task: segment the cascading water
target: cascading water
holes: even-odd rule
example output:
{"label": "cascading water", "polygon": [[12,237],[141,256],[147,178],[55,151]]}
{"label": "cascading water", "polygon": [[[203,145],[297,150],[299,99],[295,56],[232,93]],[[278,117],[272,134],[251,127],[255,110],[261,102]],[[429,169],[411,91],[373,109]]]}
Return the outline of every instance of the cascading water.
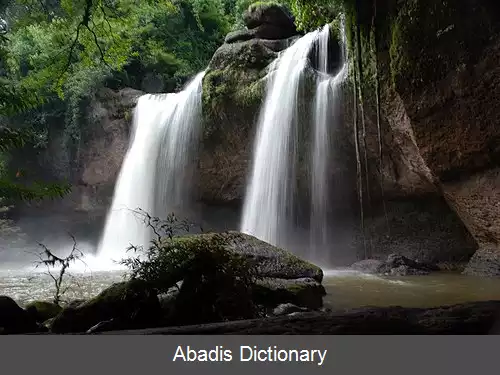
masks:
{"label": "cascading water", "polygon": [[104,259],[122,260],[129,245],[147,246],[151,239],[152,233],[145,223],[143,214],[135,210],[139,209],[153,216],[163,218],[175,207],[181,206],[186,195],[189,175],[187,170],[192,158],[192,147],[196,144],[201,106],[201,92],[202,82],[205,72],[200,72],[182,92],[156,95],[145,95],[139,98],[134,115],[134,122],[130,145],[122,165],[116,185],[112,203],[98,249],[98,257]]}
{"label": "cascading water", "polygon": [[294,163],[296,156],[296,145],[295,133],[296,129],[298,96],[301,79],[308,63],[308,56],[318,33],[316,30],[299,39],[281,54],[271,67],[272,77],[269,81],[264,105],[261,111],[259,120],[253,160],[253,169],[244,204],[241,227],[241,231],[254,236],[274,245],[287,247],[287,237],[293,229],[294,173]]}
{"label": "cascading water", "polygon": [[299,129],[298,102],[300,83],[307,69],[312,48],[317,45],[317,72],[320,77],[316,83],[315,104],[313,110],[313,123],[310,178],[311,182],[310,242],[304,245],[310,247],[304,255],[314,261],[321,262],[324,257],[317,253],[328,251],[328,225],[329,165],[331,128],[337,121],[334,108],[338,105],[339,88],[347,73],[347,65],[343,54],[341,63],[342,67],[335,77],[328,76],[330,27],[326,26],[321,30],[306,34],[281,54],[271,67],[273,75],[268,84],[267,95],[260,116],[253,160],[253,169],[244,204],[241,231],[255,236],[274,245],[291,249],[296,246],[298,236],[293,234],[301,229],[296,226],[294,215],[296,167]]}
{"label": "cascading water", "polygon": [[334,77],[328,76],[328,61],[330,34],[330,28],[327,24],[318,35],[318,71],[323,74],[319,77],[315,95],[315,103],[313,116],[314,122],[314,133],[312,147],[311,206],[310,233],[310,255],[312,260],[321,263],[328,263],[331,252],[330,246],[331,242],[329,224],[330,195],[329,172],[331,156],[331,133],[338,124],[338,108],[341,85],[347,75],[348,65],[346,61],[345,36],[341,27],[342,37],[340,70]]}

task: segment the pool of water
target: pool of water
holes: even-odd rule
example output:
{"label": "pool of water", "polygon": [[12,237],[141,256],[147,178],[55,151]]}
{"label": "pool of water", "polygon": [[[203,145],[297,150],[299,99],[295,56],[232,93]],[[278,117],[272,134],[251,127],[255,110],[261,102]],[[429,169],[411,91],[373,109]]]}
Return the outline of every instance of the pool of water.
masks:
{"label": "pool of water", "polygon": [[375,306],[432,307],[476,301],[493,300],[500,300],[500,278],[484,278],[465,276],[458,273],[441,272],[423,276],[389,277],[382,277],[344,270],[326,271],[323,283],[328,294],[324,299],[325,306],[335,309],[353,308],[365,306]]}
{"label": "pool of water", "polygon": [[[323,283],[327,291],[324,301],[327,308],[338,309],[353,308],[365,306],[384,306],[429,307],[483,300],[500,300],[500,278],[496,279],[469,277],[454,273],[438,273],[425,276],[391,277],[381,277],[344,270],[326,271]],[[43,269],[23,268],[21,269],[0,269],[0,295],[7,295],[13,298],[22,305],[34,300],[52,300],[54,293],[54,282]],[[69,288],[62,298],[67,300],[86,299],[94,296],[113,283],[123,280],[125,271],[118,269],[111,271],[91,271],[86,269],[73,272],[67,278]]]}

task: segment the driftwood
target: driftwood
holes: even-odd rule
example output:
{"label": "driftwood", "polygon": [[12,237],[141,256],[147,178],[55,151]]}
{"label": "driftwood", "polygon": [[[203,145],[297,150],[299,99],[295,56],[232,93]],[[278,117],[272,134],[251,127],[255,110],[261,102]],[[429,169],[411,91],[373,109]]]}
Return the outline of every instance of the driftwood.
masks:
{"label": "driftwood", "polygon": [[312,312],[290,316],[207,324],[178,327],[169,327],[102,332],[97,334],[120,334],[153,335],[157,334],[174,335],[196,335],[237,334],[243,335],[282,334],[380,334],[384,335],[415,334],[500,334],[500,301],[487,301],[468,303],[430,309],[393,307],[381,308],[364,308],[335,312],[324,313]]}

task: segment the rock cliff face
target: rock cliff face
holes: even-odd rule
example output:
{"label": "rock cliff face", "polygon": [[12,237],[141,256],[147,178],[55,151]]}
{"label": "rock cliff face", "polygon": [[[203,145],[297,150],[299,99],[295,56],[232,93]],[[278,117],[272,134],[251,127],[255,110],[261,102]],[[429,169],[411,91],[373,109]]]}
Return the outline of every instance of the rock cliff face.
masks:
{"label": "rock cliff face", "polygon": [[[384,173],[384,185],[388,191],[399,191],[404,194],[425,193],[442,197],[474,238],[477,251],[466,269],[467,274],[500,275],[499,250],[500,230],[500,126],[498,122],[500,95],[500,70],[496,62],[500,56],[500,6],[494,1],[467,0],[439,2],[420,0],[401,3],[390,1],[380,1],[383,15],[379,29],[380,41],[378,56],[382,87],[381,98],[383,112],[384,172],[391,165],[396,168],[392,177]],[[375,134],[371,133],[367,145],[372,160],[376,159]],[[373,103],[367,103],[369,126],[373,130]]]}
{"label": "rock cliff face", "polygon": [[[365,250],[375,257],[382,257],[395,252],[426,261],[467,260],[474,251],[475,245],[467,230],[444,199],[436,179],[420,153],[405,105],[397,92],[391,92],[392,97],[384,98],[385,115],[383,121],[384,135],[383,148],[392,151],[383,157],[383,174],[384,200],[380,195],[380,180],[376,172],[380,161],[377,150],[378,145],[374,112],[368,108],[367,124],[370,188],[365,192],[365,213],[364,240],[360,223],[356,183],[356,167],[351,120],[352,96],[347,86],[343,103],[346,118],[344,127],[336,129],[331,173],[333,182],[332,191],[334,209],[332,213],[336,240],[332,245],[332,256],[334,260],[347,263],[354,260],[357,255],[364,256]],[[250,165],[256,121],[264,92],[268,64],[290,43],[290,39],[275,40],[277,34],[284,38],[289,36],[294,27],[281,22],[286,16],[268,15],[261,8],[258,21],[247,14],[246,18],[248,29],[232,33],[226,39],[226,43],[215,53],[204,83],[204,107],[206,122],[204,145],[199,166],[199,191],[202,199],[223,202],[242,200]],[[275,27],[282,27],[284,32],[263,36],[253,30],[261,25],[269,25],[272,21]],[[305,113],[312,100],[312,91],[303,95]],[[332,57],[339,56],[338,42],[332,44]],[[371,204],[366,204],[369,195]]]}

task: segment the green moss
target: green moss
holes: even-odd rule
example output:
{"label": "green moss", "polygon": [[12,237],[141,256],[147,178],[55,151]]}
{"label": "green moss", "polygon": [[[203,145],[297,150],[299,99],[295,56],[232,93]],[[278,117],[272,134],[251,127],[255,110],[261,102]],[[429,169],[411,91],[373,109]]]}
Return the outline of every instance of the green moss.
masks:
{"label": "green moss", "polygon": [[265,83],[263,79],[266,73],[267,57],[263,62],[260,57],[252,52],[255,48],[245,48],[240,55],[226,66],[219,69],[210,69],[204,77],[202,97],[204,122],[204,139],[208,139],[218,133],[227,131],[226,126],[232,126],[236,123],[251,123],[262,102],[265,90]]}
{"label": "green moss", "polygon": [[494,15],[495,7],[484,2],[472,0],[440,1],[426,0],[406,1],[391,14],[390,25],[390,62],[391,76],[399,91],[414,90],[445,78],[447,74],[459,66],[473,63],[479,56],[481,51],[490,41],[491,35],[499,31],[499,27]]}

